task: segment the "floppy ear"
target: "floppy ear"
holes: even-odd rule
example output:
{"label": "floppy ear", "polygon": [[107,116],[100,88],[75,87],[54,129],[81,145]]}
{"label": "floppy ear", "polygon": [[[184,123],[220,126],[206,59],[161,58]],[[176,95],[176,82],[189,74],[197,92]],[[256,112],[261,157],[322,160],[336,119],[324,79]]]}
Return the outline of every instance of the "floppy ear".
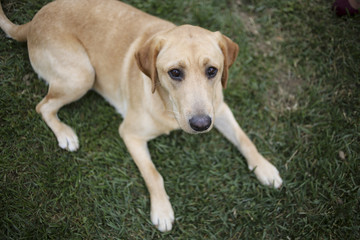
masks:
{"label": "floppy ear", "polygon": [[161,46],[161,41],[155,37],[153,37],[145,42],[143,46],[141,46],[141,48],[136,51],[135,56],[136,62],[141,71],[151,79],[152,83],[152,93],[154,93],[156,89],[156,84],[158,81],[158,76],[156,66],[156,62]]}
{"label": "floppy ear", "polygon": [[228,70],[235,61],[238,54],[239,48],[237,44],[232,41],[232,40],[219,32],[216,32],[221,35],[220,38],[219,45],[224,56],[224,67],[221,80],[223,88],[226,88],[228,76]]}

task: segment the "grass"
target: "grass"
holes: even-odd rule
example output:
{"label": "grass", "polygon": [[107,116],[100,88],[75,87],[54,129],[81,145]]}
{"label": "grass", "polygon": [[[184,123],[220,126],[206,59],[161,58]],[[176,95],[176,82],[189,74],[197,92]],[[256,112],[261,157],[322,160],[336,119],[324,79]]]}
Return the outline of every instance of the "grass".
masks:
{"label": "grass", "polygon": [[[157,231],[150,223],[148,193],[138,171],[117,132],[121,118],[103,99],[93,92],[88,93],[83,99],[62,109],[58,115],[78,132],[81,148],[77,153],[70,153],[59,149],[55,138],[35,110],[36,105],[46,93],[48,87],[33,73],[28,59],[26,46],[0,35],[0,147],[0,239],[360,239],[360,127],[360,16],[349,18],[337,18],[330,10],[330,1],[280,1],[270,0],[216,1],[212,0],[190,1],[127,0],[127,2],[145,11],[180,24],[188,23],[223,32],[241,46],[238,60],[231,69],[226,98],[239,122],[261,152],[277,166],[285,182],[279,191],[260,186],[253,174],[249,172],[242,156],[215,130],[205,135],[193,136],[179,131],[156,139],[149,143],[153,160],[164,177],[166,187],[175,211],[176,221],[172,232],[164,234]],[[9,18],[18,23],[28,22],[47,0],[15,1],[3,0],[2,4]]]}

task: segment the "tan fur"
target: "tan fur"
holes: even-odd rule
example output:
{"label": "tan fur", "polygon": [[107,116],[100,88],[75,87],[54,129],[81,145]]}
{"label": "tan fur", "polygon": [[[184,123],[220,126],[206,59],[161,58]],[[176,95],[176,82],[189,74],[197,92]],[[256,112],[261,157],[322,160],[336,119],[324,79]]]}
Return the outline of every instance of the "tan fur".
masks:
{"label": "tan fur", "polygon": [[[223,101],[222,87],[226,87],[229,67],[234,63],[238,52],[238,45],[218,31],[214,33],[199,27],[187,25],[179,26],[144,13],[123,3],[113,0],[57,0],[43,7],[35,16],[31,22],[21,26],[15,25],[8,20],[0,8],[0,27],[11,37],[20,41],[27,40],[30,60],[35,71],[49,83],[48,95],[37,105],[36,109],[57,137],[60,147],[74,152],[79,146],[78,139],[74,131],[58,119],[56,113],[63,106],[79,99],[90,89],[94,89],[112,104],[124,116],[119,132],[142,175],[149,190],[151,201],[151,219],[161,232],[171,230],[174,219],[174,213],[165,190],[163,180],[152,162],[147,146],[148,141],[158,136],[180,128],[189,133],[207,132],[214,126],[240,150],[262,184],[280,187],[282,181],[276,168],[263,157],[239,126],[229,108]],[[200,116],[205,116],[208,120],[206,128],[196,129],[190,123],[195,117],[198,121]],[[184,79],[178,81],[172,80],[168,72],[173,69],[181,69],[185,74]],[[211,79],[204,73],[210,66],[218,69],[217,75]]]}

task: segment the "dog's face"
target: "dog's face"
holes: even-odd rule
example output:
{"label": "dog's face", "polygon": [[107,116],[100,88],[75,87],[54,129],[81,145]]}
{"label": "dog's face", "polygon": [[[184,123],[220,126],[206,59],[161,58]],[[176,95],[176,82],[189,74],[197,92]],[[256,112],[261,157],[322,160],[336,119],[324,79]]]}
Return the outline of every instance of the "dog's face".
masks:
{"label": "dog's face", "polygon": [[189,133],[197,133],[209,131],[213,125],[215,112],[214,105],[219,89],[226,86],[228,72],[228,68],[232,65],[236,58],[238,50],[238,46],[228,38],[217,32],[214,33],[199,27],[184,25],[158,35],[147,41],[145,45],[137,52],[136,59],[139,67],[147,76],[151,78],[153,86],[151,90],[155,91],[157,87],[161,87],[165,90],[169,97],[174,115],[180,126],[183,130]]}

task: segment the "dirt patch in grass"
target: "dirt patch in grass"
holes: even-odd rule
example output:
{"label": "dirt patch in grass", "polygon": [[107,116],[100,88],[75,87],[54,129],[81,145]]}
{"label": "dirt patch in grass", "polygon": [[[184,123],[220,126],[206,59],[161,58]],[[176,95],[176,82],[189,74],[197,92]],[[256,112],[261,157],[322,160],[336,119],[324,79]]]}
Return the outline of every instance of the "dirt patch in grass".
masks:
{"label": "dirt patch in grass", "polygon": [[[284,56],[280,53],[281,43],[285,41],[284,37],[280,29],[273,28],[271,32],[265,32],[268,26],[264,25],[259,21],[259,17],[246,12],[240,11],[243,5],[241,0],[236,2],[239,7],[237,13],[241,20],[244,26],[244,28],[250,40],[249,42],[254,50],[253,53],[255,57],[259,58],[259,61],[264,61],[264,64],[270,64],[274,75],[271,80],[274,84],[270,84],[265,98],[268,106],[272,110],[279,113],[286,111],[296,111],[299,105],[297,96],[301,91],[304,82],[301,78],[294,75],[290,69],[291,69]],[[269,9],[264,12],[264,15],[271,15],[273,10]]]}
{"label": "dirt patch in grass", "polygon": [[259,33],[260,25],[255,22],[255,17],[250,15],[250,14],[243,12],[239,11],[241,12],[238,13],[242,21],[245,31],[254,35],[255,36],[259,35]]}
{"label": "dirt patch in grass", "polygon": [[268,90],[267,95],[267,101],[270,108],[274,111],[281,113],[285,111],[294,111],[298,109],[299,105],[298,99],[297,95],[301,93],[302,90],[303,80],[293,75],[289,69],[287,72],[281,70],[274,78],[275,83],[273,87]]}

